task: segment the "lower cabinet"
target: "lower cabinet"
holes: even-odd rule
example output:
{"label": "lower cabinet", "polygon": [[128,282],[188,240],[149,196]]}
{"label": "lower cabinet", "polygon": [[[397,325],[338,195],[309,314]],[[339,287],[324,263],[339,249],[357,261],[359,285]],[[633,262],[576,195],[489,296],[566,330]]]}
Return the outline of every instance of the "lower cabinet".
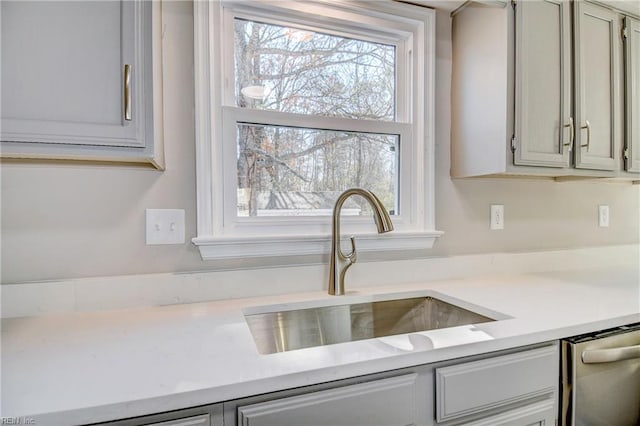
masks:
{"label": "lower cabinet", "polygon": [[402,369],[249,397],[201,407],[110,423],[107,425],[130,426],[152,425],[157,426],[460,426],[555,426],[558,411],[559,355],[557,342],[547,344]]}
{"label": "lower cabinet", "polygon": [[557,414],[556,406],[553,400],[548,399],[540,402],[530,404],[495,415],[483,418],[479,420],[462,424],[465,426],[555,426]]}
{"label": "lower cabinet", "polygon": [[106,426],[223,426],[222,413],[222,404],[210,405],[187,409],[155,414],[147,416],[120,420],[114,422],[102,423],[99,425]]}
{"label": "lower cabinet", "polygon": [[208,414],[192,417],[166,421],[158,423],[152,423],[147,426],[212,426],[211,421],[211,416]]}
{"label": "lower cabinet", "polygon": [[229,415],[230,424],[241,426],[305,426],[337,425],[350,426],[366,425],[373,426],[390,426],[421,425],[425,424],[427,395],[424,378],[418,373],[410,373],[394,377],[314,392],[296,396],[276,399],[254,404],[233,406],[234,412]]}
{"label": "lower cabinet", "polygon": [[548,346],[435,368],[436,420],[437,424],[492,425],[536,425],[555,424],[557,405],[559,371],[558,344]]}
{"label": "lower cabinet", "polygon": [[556,419],[559,376],[559,346],[555,343],[529,348],[524,348],[384,373],[387,377],[376,375],[260,396],[224,403],[224,425],[243,426],[344,426],[407,425],[448,426],[458,425],[479,426],[509,426],[554,425]]}

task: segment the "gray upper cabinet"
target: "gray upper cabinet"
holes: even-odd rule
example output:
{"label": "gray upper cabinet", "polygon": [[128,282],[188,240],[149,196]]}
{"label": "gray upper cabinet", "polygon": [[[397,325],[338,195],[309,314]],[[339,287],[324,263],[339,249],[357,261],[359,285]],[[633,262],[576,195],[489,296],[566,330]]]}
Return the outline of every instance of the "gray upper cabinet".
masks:
{"label": "gray upper cabinet", "polygon": [[575,49],[575,84],[576,90],[575,113],[576,120],[575,145],[575,164],[577,168],[604,170],[616,170],[620,168],[621,141],[621,124],[622,114],[619,97],[621,85],[620,60],[621,35],[618,14],[609,9],[583,1],[574,2]]}
{"label": "gray upper cabinet", "polygon": [[544,1],[526,1],[519,3],[520,12],[516,14],[516,38],[518,45],[516,52],[516,119],[515,124],[517,148],[514,153],[514,163],[520,165],[556,167],[569,167],[573,135],[571,89],[572,76],[571,55],[571,20],[570,5],[567,1],[546,0]]}
{"label": "gray upper cabinet", "polygon": [[630,172],[640,173],[640,20],[625,17],[624,23],[625,45],[625,158],[625,169]]}
{"label": "gray upper cabinet", "polygon": [[[456,177],[503,175],[519,175],[561,177],[599,177],[637,179],[638,175],[625,172],[623,164],[623,140],[626,124],[628,136],[637,133],[637,124],[633,124],[633,104],[624,109],[622,13],[614,9],[586,1],[552,0],[518,0],[513,2],[468,2],[453,13],[452,32],[453,55],[452,84],[452,158],[451,176]],[[627,99],[637,99],[637,85],[633,89],[634,73],[638,73],[638,58],[627,61]],[[631,36],[626,49],[637,49]]]}
{"label": "gray upper cabinet", "polygon": [[161,134],[154,134],[154,90],[159,91],[159,81],[153,74],[152,13],[153,4],[149,1],[41,1],[3,1],[1,5],[2,67],[1,72],[2,94],[1,125],[2,157],[33,158],[82,159],[147,162],[162,168]]}

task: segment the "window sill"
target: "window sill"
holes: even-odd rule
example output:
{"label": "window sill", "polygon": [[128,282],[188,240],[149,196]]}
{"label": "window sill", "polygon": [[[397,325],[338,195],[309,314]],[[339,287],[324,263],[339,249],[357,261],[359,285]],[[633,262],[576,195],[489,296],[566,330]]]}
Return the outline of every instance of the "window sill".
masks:
{"label": "window sill", "polygon": [[[239,237],[225,237],[203,236],[193,238],[192,242],[198,247],[203,260],[223,260],[285,256],[289,258],[301,256],[326,254],[330,252],[331,240],[330,235],[307,235],[303,236],[274,236],[243,238]],[[378,252],[408,250],[420,250],[432,248],[435,242],[444,232],[433,230],[421,232],[397,232],[384,235],[372,234],[356,235],[356,241],[358,252]]]}

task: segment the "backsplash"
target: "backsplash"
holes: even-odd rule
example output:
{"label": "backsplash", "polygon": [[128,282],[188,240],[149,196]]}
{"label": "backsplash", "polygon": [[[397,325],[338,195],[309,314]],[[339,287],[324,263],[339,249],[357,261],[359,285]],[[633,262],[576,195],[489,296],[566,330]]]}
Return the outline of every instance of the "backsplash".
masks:
{"label": "backsplash", "polygon": [[[311,265],[297,267],[173,274],[152,274],[102,277],[6,285],[1,286],[2,296],[2,318],[80,311],[94,311],[199,302],[249,297],[267,297],[277,295],[309,292],[313,295],[327,295],[328,265]],[[599,268],[640,268],[640,246],[636,245],[615,246],[533,252],[468,255],[400,261],[360,263],[353,266],[347,274],[347,294],[352,293],[359,288],[441,280],[461,279],[472,280],[477,277]]]}

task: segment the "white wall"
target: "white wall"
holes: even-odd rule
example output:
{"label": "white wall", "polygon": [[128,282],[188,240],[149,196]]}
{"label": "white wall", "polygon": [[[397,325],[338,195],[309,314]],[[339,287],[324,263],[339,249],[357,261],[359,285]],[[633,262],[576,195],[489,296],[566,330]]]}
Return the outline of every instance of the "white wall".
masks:
{"label": "white wall", "polygon": [[[216,263],[201,261],[197,249],[190,243],[174,246],[145,246],[144,209],[149,208],[185,208],[187,241],[196,234],[195,205],[193,59],[193,20],[191,3],[164,1],[163,18],[165,26],[164,51],[165,148],[167,169],[162,172],[131,166],[44,162],[4,162],[1,169],[2,259],[1,280],[4,284],[46,280],[149,273],[203,271],[216,269]],[[426,256],[447,256],[472,253],[515,252],[612,245],[637,244],[640,240],[640,185],[587,182],[555,182],[547,180],[501,179],[453,180],[449,178],[451,40],[448,12],[438,12],[436,131],[436,224],[445,234]],[[488,231],[488,211],[491,203],[505,204],[506,230]],[[610,228],[597,228],[597,204],[610,205],[611,224]]]}

